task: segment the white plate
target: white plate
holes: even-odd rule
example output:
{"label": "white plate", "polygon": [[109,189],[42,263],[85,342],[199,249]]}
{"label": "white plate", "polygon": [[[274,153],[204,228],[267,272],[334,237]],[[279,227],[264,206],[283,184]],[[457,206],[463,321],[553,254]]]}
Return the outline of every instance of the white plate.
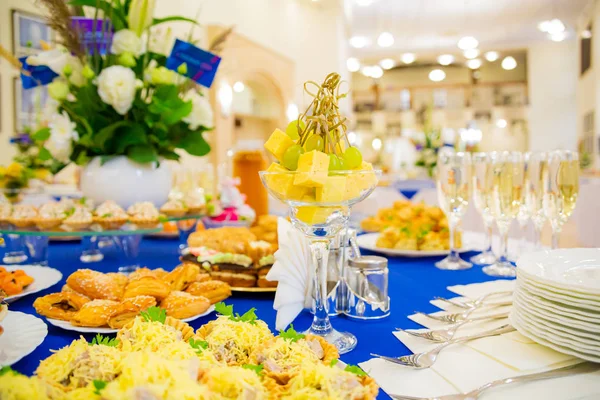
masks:
{"label": "white plate", "polygon": [[522,279],[519,277],[516,279],[526,288],[528,292],[535,294],[548,299],[584,309],[593,312],[600,312],[600,303],[589,300],[577,298],[569,297],[565,295],[561,294],[545,289],[541,289],[537,286],[533,286],[530,282]]}
{"label": "white plate", "polygon": [[[106,327],[86,327],[74,326],[68,321],[59,320],[55,319],[47,318],[47,320],[50,324],[63,329],[73,331],[84,333],[98,333],[102,334],[115,333],[119,330]],[[211,305],[204,313],[181,320],[185,322],[190,322],[207,315],[214,311],[214,305]]]}
{"label": "white plate", "polygon": [[536,280],[534,276],[530,275],[525,272],[517,270],[517,276],[522,280],[526,281],[528,284],[545,291],[549,291],[557,294],[563,296],[579,300],[587,301],[600,306],[600,295],[588,294],[577,291],[571,289],[567,289],[558,287]]}
{"label": "white plate", "polygon": [[54,268],[30,265],[16,265],[12,266],[3,266],[8,271],[22,270],[34,279],[34,282],[26,288],[22,293],[8,297],[4,300],[9,303],[23,297],[46,289],[58,283],[62,278],[62,273]]}
{"label": "white plate", "polygon": [[600,362],[600,358],[599,356],[580,351],[575,349],[570,346],[566,346],[558,343],[551,339],[548,339],[546,334],[542,335],[538,335],[534,330],[530,329],[530,326],[520,318],[520,316],[513,312],[509,317],[511,324],[518,332],[539,344],[543,345],[562,353],[572,355],[587,360],[595,362]]}
{"label": "white plate", "polygon": [[4,332],[0,337],[0,366],[12,365],[35,350],[44,340],[47,335],[48,329],[46,324],[40,319],[32,315],[9,310],[5,318],[0,324],[4,328]]}
{"label": "white plate", "polygon": [[577,248],[575,249],[567,249],[547,250],[528,253],[519,258],[517,265],[519,269],[525,273],[534,277],[537,281],[560,288],[581,292],[590,295],[600,295],[600,248]]}
{"label": "white plate", "polygon": [[[420,257],[444,256],[449,254],[449,250],[435,250],[431,251],[411,250],[394,249],[377,247],[376,242],[380,234],[381,233],[368,233],[357,237],[357,242],[358,246],[366,250],[381,253],[390,256]],[[471,251],[474,248],[464,239],[462,248],[458,250],[459,253]]]}

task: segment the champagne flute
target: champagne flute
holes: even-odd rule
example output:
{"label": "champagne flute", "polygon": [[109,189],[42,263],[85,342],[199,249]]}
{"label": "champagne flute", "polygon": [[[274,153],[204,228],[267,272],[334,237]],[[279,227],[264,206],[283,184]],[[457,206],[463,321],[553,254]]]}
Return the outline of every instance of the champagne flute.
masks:
{"label": "champagne flute", "polygon": [[493,276],[512,277],[516,276],[516,269],[508,259],[508,232],[512,221],[516,218],[521,206],[522,200],[522,192],[524,181],[524,165],[522,153],[506,151],[492,155],[493,177],[493,185],[491,205],[491,210],[496,222],[501,238],[501,246],[500,255],[496,263],[483,268],[484,273]]}
{"label": "champagne flute", "polygon": [[472,257],[470,261],[476,264],[485,265],[492,264],[497,260],[492,250],[493,221],[494,223],[493,215],[491,214],[490,203],[492,193],[493,171],[490,157],[488,153],[476,153],[472,155],[473,173],[473,197],[475,206],[482,217],[485,230],[485,239],[484,250],[479,254]]}
{"label": "champagne flute", "polygon": [[520,256],[526,248],[527,244],[527,224],[531,218],[531,214],[529,209],[526,204],[526,182],[528,170],[529,161],[530,153],[523,153],[524,178],[524,182],[523,189],[521,193],[522,197],[520,207],[516,219],[520,229],[521,236],[519,240],[519,244],[518,253],[516,253]]}
{"label": "champagne flute", "polygon": [[543,205],[544,183],[544,173],[547,167],[547,154],[543,152],[534,152],[526,154],[527,164],[527,168],[525,174],[525,179],[524,200],[534,227],[534,247],[537,251],[541,246],[540,237],[546,218]]}
{"label": "champagne flute", "polygon": [[544,178],[544,195],[543,204],[544,212],[551,224],[552,228],[552,249],[558,248],[558,240],[563,226],[571,216],[576,204],[579,190],[579,162],[578,153],[569,151],[553,151],[548,157],[547,169]]}
{"label": "champagne flute", "polygon": [[447,270],[459,270],[471,268],[472,264],[461,259],[456,248],[455,239],[457,226],[466,212],[470,195],[471,175],[471,157],[469,153],[463,152],[455,152],[452,150],[443,150],[438,154],[437,169],[438,167],[437,185],[438,199],[441,207],[447,217],[450,231],[450,254],[444,259],[435,264],[437,268]]}

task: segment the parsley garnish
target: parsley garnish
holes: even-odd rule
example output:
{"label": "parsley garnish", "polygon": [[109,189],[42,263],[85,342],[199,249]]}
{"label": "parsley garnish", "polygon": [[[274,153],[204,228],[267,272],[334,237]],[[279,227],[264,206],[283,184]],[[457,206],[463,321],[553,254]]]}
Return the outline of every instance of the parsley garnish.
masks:
{"label": "parsley garnish", "polygon": [[115,347],[119,344],[119,340],[115,338],[111,338],[100,334],[97,334],[93,339],[90,345],[103,345],[111,347]]}
{"label": "parsley garnish", "polygon": [[100,391],[104,389],[107,385],[107,382],[103,380],[93,380],[93,385],[95,389],[94,392],[96,395],[100,395],[101,394]]}
{"label": "parsley garnish", "polygon": [[8,373],[12,374],[13,375],[18,375],[18,372],[14,371],[10,366],[5,366],[1,368],[0,369],[0,376],[2,376]]}
{"label": "parsley garnish", "polygon": [[165,223],[169,222],[168,216],[167,218],[165,215],[159,215],[158,220],[161,223]]}
{"label": "parsley garnish", "polygon": [[106,213],[102,215],[101,214],[101,218],[108,218],[113,216],[112,213]]}
{"label": "parsley garnish", "polygon": [[191,347],[195,349],[197,354],[202,354],[203,350],[207,349],[209,345],[207,341],[197,340],[192,339],[194,338],[190,338],[188,342],[189,343]]}
{"label": "parsley garnish", "polygon": [[252,324],[256,324],[257,317],[255,313],[256,309],[252,308],[242,315],[241,316],[237,313],[234,314],[232,305],[227,306],[222,302],[215,304],[215,310],[220,314],[228,317],[232,320],[238,322],[246,322]]}
{"label": "parsley garnish", "polygon": [[347,365],[344,370],[345,371],[353,373],[360,377],[367,376],[367,374],[359,367],[355,365]]}
{"label": "parsley garnish", "polygon": [[334,367],[336,364],[337,366],[337,364],[339,360],[338,359],[335,359],[331,360],[331,361],[329,365],[330,367]]}
{"label": "parsley garnish", "polygon": [[149,308],[145,311],[141,312],[140,315],[146,322],[150,322],[154,321],[159,322],[164,324],[166,320],[166,310],[163,309],[155,306]]}
{"label": "parsley garnish", "polygon": [[294,329],[293,324],[290,324],[290,327],[285,331],[280,332],[279,336],[283,338],[283,339],[287,339],[291,341],[292,342],[296,342],[301,339],[302,339],[306,336],[303,334],[299,333]]}
{"label": "parsley garnish", "polygon": [[264,369],[263,365],[261,364],[257,365],[249,364],[245,364],[241,366],[243,367],[242,368],[254,371],[257,375],[262,376],[264,373],[263,369]]}
{"label": "parsley garnish", "polygon": [[82,197],[78,200],[79,204],[84,205],[87,203],[87,197],[83,196],[85,197]]}
{"label": "parsley garnish", "polygon": [[74,207],[69,209],[64,212],[65,217],[69,217],[75,213],[75,209]]}

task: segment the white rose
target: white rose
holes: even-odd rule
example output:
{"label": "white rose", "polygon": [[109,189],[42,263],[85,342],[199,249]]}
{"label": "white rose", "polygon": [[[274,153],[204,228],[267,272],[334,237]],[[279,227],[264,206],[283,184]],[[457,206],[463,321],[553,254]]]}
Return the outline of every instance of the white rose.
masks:
{"label": "white rose", "polygon": [[171,28],[167,28],[164,32],[161,28],[150,29],[150,37],[148,41],[148,34],[145,33],[142,37],[143,48],[145,48],[147,41],[148,43],[148,51],[150,52],[167,56],[170,54],[175,42],[175,38]]}
{"label": "white rose", "polygon": [[183,96],[183,100],[192,102],[192,111],[182,120],[188,124],[191,130],[196,130],[198,127],[203,126],[207,128],[213,128],[213,112],[208,99],[192,89]]}
{"label": "white rose", "polygon": [[142,40],[131,30],[125,29],[118,31],[114,34],[111,49],[111,53],[118,55],[125,53],[131,53],[136,56],[142,55],[143,51]]}
{"label": "white rose", "polygon": [[55,73],[62,77],[66,77],[65,72],[67,65],[70,73],[68,78],[71,83],[79,87],[85,84],[85,79],[82,74],[83,67],[80,60],[76,57],[72,55],[64,48],[57,48],[51,50],[38,53],[38,54],[27,57],[27,64],[34,66],[39,66],[41,65],[49,67]]}
{"label": "white rose", "polygon": [[119,65],[115,65],[104,69],[97,78],[96,83],[98,87],[98,93],[102,100],[113,107],[119,114],[124,115],[130,110],[136,93],[136,80],[135,73],[130,69]]}
{"label": "white rose", "polygon": [[67,113],[64,111],[60,114],[55,114],[49,124],[50,132],[50,136],[44,145],[54,158],[63,162],[68,162],[72,151],[72,141],[80,139],[76,129],[76,124],[71,121]]}

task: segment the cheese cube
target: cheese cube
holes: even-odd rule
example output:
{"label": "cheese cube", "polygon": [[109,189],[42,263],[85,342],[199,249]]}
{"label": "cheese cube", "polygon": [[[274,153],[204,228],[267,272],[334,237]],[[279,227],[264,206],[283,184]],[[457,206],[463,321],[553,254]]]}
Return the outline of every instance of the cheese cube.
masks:
{"label": "cheese cube", "polygon": [[323,187],[316,187],[316,200],[319,202],[326,202],[331,203],[336,202],[340,202],[344,200],[346,191],[346,176],[328,176],[325,181]]}
{"label": "cheese cube", "polygon": [[360,187],[356,185],[351,183],[352,182],[351,177],[348,177],[347,182],[345,189],[344,198],[346,200],[352,200],[357,198],[361,195],[362,191]]}
{"label": "cheese cube", "polygon": [[298,164],[297,173],[294,180],[294,184],[307,187],[321,187],[323,186],[328,175],[329,161],[329,156],[323,152],[313,150],[303,154],[299,157]]}
{"label": "cheese cube", "polygon": [[370,188],[374,185],[376,185],[378,181],[377,175],[373,172],[372,164],[367,162],[363,161],[360,167],[356,168],[355,171],[367,171],[362,174],[358,174],[354,173],[348,176],[347,186],[354,185],[360,191]]}
{"label": "cheese cube", "polygon": [[267,141],[264,145],[267,150],[277,158],[277,160],[281,161],[285,152],[290,146],[294,145],[294,141],[284,132],[278,129],[276,129],[271,135]]}
{"label": "cheese cube", "polygon": [[272,175],[267,174],[265,178],[270,190],[274,192],[283,200],[301,200],[311,189],[306,187],[294,185],[293,183],[294,179],[294,175],[284,167],[276,163],[272,163],[267,170],[267,172],[272,172],[277,173]]}
{"label": "cheese cube", "polygon": [[335,207],[329,207],[307,206],[297,207],[296,218],[303,222],[310,225],[321,224],[326,223],[328,217],[339,208]]}

